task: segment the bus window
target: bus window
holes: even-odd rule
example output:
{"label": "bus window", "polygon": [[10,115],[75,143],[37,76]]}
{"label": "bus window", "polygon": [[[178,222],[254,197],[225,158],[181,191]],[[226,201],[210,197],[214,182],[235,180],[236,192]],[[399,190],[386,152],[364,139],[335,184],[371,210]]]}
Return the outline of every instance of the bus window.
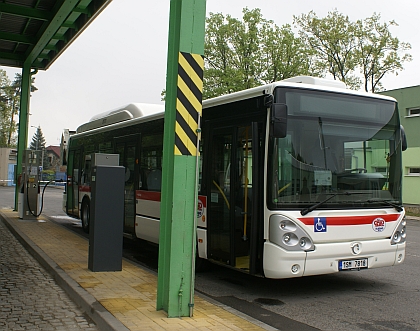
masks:
{"label": "bus window", "polygon": [[143,136],[142,141],[141,153],[140,162],[140,189],[161,192],[161,178],[162,174],[161,169],[162,165],[163,145],[163,133],[158,133],[160,134],[148,135]]}
{"label": "bus window", "polygon": [[81,179],[81,185],[90,185],[91,167],[91,155],[94,151],[94,149],[93,145],[88,145],[85,150],[84,155],[84,162],[82,170]]}
{"label": "bus window", "polygon": [[81,179],[81,184],[84,185],[90,185],[90,180],[91,162],[91,155],[85,155],[84,167],[83,168]]}
{"label": "bus window", "polygon": [[98,152],[101,153],[113,153],[113,150],[111,141],[106,141],[108,142],[103,142],[99,143],[99,147]]}

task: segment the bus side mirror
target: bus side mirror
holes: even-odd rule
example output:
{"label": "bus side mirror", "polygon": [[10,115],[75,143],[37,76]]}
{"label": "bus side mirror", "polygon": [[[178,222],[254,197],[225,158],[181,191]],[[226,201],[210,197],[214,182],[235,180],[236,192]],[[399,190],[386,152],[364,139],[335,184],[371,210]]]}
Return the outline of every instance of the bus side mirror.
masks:
{"label": "bus side mirror", "polygon": [[271,107],[271,118],[272,130],[272,134],[274,138],[282,138],[286,137],[287,133],[287,105],[283,104],[278,104],[274,103]]}
{"label": "bus side mirror", "polygon": [[403,151],[407,150],[408,146],[405,130],[403,126],[401,124],[400,126],[401,135],[402,147],[402,151]]}

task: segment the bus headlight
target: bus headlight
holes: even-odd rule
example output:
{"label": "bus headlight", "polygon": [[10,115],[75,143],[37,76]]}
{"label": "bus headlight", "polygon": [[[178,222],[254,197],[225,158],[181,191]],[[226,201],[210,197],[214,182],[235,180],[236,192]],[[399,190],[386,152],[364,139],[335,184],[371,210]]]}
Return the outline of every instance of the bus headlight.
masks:
{"label": "bus headlight", "polygon": [[314,249],[312,241],[310,239],[306,237],[302,237],[299,242],[300,248],[306,251],[312,250]]}
{"label": "bus headlight", "polygon": [[287,250],[296,251],[311,251],[315,248],[313,243],[308,234],[298,224],[286,217],[281,215],[273,215],[270,217],[269,234],[269,238],[270,242],[274,243]]}
{"label": "bus headlight", "polygon": [[399,224],[395,230],[391,237],[391,243],[392,245],[404,243],[406,240],[406,221],[404,218]]}
{"label": "bus headlight", "polygon": [[283,243],[289,246],[295,246],[297,244],[298,240],[297,236],[293,233],[287,233],[283,235]]}

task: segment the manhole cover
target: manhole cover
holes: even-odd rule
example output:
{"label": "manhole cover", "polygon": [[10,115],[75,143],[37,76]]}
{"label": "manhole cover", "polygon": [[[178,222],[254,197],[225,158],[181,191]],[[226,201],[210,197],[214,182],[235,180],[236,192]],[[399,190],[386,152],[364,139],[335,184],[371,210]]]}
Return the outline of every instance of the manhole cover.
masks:
{"label": "manhole cover", "polygon": [[259,298],[254,300],[255,302],[264,305],[268,305],[273,306],[278,305],[282,305],[285,303],[277,299],[267,298]]}

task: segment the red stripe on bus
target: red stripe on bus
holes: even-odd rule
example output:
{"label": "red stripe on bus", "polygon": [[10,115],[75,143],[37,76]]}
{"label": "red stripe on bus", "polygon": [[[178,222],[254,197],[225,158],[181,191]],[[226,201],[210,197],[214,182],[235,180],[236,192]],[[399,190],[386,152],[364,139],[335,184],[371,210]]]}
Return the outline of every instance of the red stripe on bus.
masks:
{"label": "red stripe on bus", "polygon": [[[383,218],[386,222],[390,222],[397,221],[400,215],[398,214],[390,214],[388,215],[383,215],[361,216],[352,216],[338,217],[318,216],[322,218],[326,217],[328,226],[338,226],[359,225],[371,224],[377,218]],[[298,219],[306,225],[314,225],[314,220],[319,217],[307,217]]]}
{"label": "red stripe on bus", "polygon": [[80,185],[79,188],[79,192],[91,192],[91,187],[88,185]]}
{"label": "red stripe on bus", "polygon": [[154,201],[160,202],[161,200],[161,192],[149,191],[137,190],[136,193],[136,199],[138,199]]}

